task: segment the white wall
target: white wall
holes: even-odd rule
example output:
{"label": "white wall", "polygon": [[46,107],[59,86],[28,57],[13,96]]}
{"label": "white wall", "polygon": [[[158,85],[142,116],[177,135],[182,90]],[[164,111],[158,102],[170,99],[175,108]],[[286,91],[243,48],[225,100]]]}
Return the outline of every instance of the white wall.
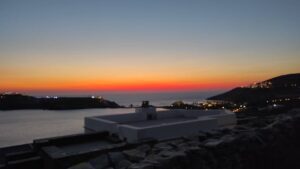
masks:
{"label": "white wall", "polygon": [[[138,130],[137,131],[137,137],[135,137],[131,138],[127,137],[127,141],[130,142],[135,142],[139,140],[146,139],[156,139],[161,140],[175,138],[185,136],[198,134],[200,130],[201,131],[206,131],[211,130],[217,128],[217,120],[212,118],[209,118],[205,119],[198,119],[186,121],[160,125],[142,128]],[[138,140],[135,139],[137,138]]]}
{"label": "white wall", "polygon": [[111,133],[118,133],[117,123],[112,121],[107,120],[98,118],[99,117],[87,117],[83,120],[85,121],[84,124],[86,129],[94,131],[109,131]]}
{"label": "white wall", "polygon": [[119,137],[122,139],[126,138],[127,142],[132,143],[137,142],[139,140],[139,136],[138,138],[140,128],[135,127],[133,126],[125,125],[121,125],[118,127],[119,131]]}

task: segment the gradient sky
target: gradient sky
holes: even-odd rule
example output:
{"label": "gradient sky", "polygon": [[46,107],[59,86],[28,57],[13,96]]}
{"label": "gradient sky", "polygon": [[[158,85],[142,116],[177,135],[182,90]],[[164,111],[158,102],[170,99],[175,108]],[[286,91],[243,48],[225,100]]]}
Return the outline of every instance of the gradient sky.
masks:
{"label": "gradient sky", "polygon": [[0,0],[0,91],[27,91],[106,90],[200,90],[229,88],[267,79],[277,75],[300,72],[300,0],[294,0],[194,0],[98,0],[47,0],[43,1],[39,0]]}

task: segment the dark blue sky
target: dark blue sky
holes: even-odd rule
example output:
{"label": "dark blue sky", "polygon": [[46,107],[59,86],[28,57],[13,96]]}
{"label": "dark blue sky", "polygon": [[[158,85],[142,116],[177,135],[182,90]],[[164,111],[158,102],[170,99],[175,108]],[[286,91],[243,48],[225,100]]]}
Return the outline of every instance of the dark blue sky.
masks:
{"label": "dark blue sky", "polygon": [[[2,88],[10,86],[22,87],[17,84],[26,84],[30,81],[37,81],[30,86],[34,87],[50,82],[71,83],[77,78],[86,79],[83,81],[96,85],[94,82],[104,79],[103,84],[122,83],[129,84],[146,77],[151,80],[143,83],[157,83],[161,79],[165,79],[164,83],[171,82],[199,83],[203,81],[209,81],[213,83],[219,83],[225,79],[233,79],[233,83],[246,83],[280,74],[299,72],[300,55],[300,0],[221,0],[217,1],[209,0],[122,0],[118,1],[110,0],[105,1],[61,0],[54,1],[28,0],[1,0],[0,5],[0,69],[5,75],[0,75],[1,81],[8,81]],[[100,72],[110,72],[109,76]],[[61,72],[56,76],[53,71]],[[109,78],[120,79],[117,81]]]}

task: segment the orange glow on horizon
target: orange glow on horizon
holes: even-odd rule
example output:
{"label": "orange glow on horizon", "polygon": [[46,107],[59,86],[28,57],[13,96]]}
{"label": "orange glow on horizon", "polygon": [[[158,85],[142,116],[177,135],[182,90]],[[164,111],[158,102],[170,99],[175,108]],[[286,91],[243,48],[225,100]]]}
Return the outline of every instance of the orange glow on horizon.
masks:
{"label": "orange glow on horizon", "polygon": [[125,64],[125,66],[121,64],[117,65],[111,65],[104,67],[94,65],[93,67],[83,66],[78,65],[72,66],[68,66],[57,65],[53,69],[46,65],[32,66],[24,68],[4,67],[0,68],[0,71],[7,72],[0,75],[1,82],[0,85],[0,92],[6,92],[8,91],[15,92],[54,91],[64,92],[65,91],[88,91],[90,92],[97,91],[180,91],[215,90],[226,90],[240,86],[246,86],[255,82],[265,80],[276,76],[282,74],[277,72],[255,73],[257,72],[251,73],[236,71],[225,71],[215,68],[206,69],[205,66],[200,66],[196,65],[192,66],[189,64],[180,66],[172,64],[168,66],[160,65],[155,65],[155,69],[146,65],[140,65],[134,66]]}
{"label": "orange glow on horizon", "polygon": [[82,83],[75,83],[69,82],[71,83],[48,83],[47,85],[43,84],[27,84],[22,86],[18,85],[7,87],[1,86],[1,91],[20,91],[18,92],[27,91],[186,91],[205,90],[224,89],[228,89],[240,86],[242,84],[247,84],[245,83],[241,83],[227,82],[223,83],[209,82],[205,83],[195,82],[166,82],[162,83],[156,82],[139,82],[135,83],[131,82],[123,83],[109,83],[107,82],[102,84],[100,83],[94,83],[90,82]]}

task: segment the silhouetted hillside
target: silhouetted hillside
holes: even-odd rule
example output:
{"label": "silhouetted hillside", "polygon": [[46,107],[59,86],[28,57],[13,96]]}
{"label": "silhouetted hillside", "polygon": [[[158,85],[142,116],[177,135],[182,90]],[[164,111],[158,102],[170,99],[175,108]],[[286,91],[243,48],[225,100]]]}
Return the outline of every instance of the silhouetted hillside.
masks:
{"label": "silhouetted hillside", "polygon": [[247,87],[241,87],[235,88],[225,93],[208,98],[208,100],[221,100],[230,101],[238,103],[258,104],[271,102],[276,99],[280,100],[284,100],[297,99],[300,97],[300,73],[296,74],[291,74],[279,76],[265,81],[253,84]]}
{"label": "silhouetted hillside", "polygon": [[19,94],[0,94],[0,108],[1,110],[12,109],[35,109],[40,108],[40,106],[39,99],[36,98],[31,96],[27,96]]}
{"label": "silhouetted hillside", "polygon": [[120,107],[118,104],[112,101],[106,100],[100,97],[62,97],[42,98],[38,98],[30,96],[27,96],[19,94],[0,94],[0,110],[26,109],[73,109],[94,108],[116,108]]}

